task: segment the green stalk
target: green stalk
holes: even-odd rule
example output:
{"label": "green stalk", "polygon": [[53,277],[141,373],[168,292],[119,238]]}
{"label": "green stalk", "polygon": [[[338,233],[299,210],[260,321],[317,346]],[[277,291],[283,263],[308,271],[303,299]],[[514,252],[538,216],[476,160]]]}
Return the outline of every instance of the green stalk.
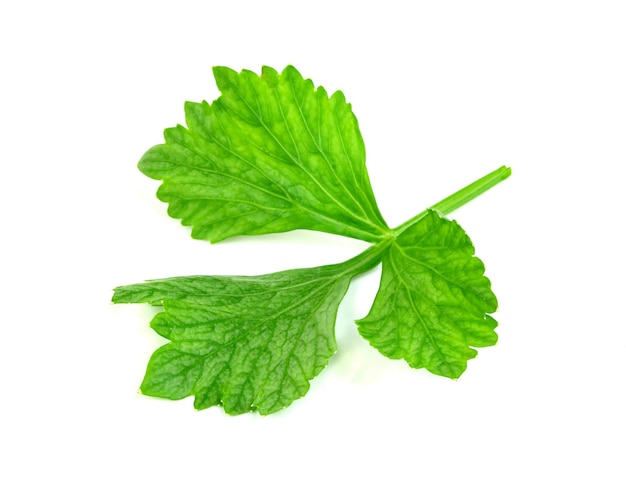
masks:
{"label": "green stalk", "polygon": [[[452,194],[446,198],[431,206],[429,209],[437,211],[444,215],[447,215],[484,193],[510,176],[512,171],[509,167],[503,166]],[[419,220],[425,216],[428,210],[425,210],[403,223],[393,230],[395,236],[399,235]]]}
{"label": "green stalk", "polygon": [[366,272],[376,267],[380,263],[382,256],[388,249],[395,237],[387,237],[375,244],[374,244],[358,255],[340,264],[344,268],[342,276],[348,275],[352,277]]}
{"label": "green stalk", "polygon": [[490,189],[511,175],[511,168],[503,166],[470,184],[418,214],[396,228],[387,236],[358,255],[340,264],[343,269],[341,276],[354,276],[369,271],[379,264],[383,255],[396,237],[425,216],[429,210],[435,210],[446,216]]}

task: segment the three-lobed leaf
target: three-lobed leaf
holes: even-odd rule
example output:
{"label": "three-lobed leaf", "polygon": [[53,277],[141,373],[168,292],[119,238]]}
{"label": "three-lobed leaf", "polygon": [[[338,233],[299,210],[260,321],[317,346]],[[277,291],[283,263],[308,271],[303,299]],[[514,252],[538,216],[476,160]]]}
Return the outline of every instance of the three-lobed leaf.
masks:
{"label": "three-lobed leaf", "polygon": [[361,335],[386,356],[393,359],[405,359],[411,367],[428,369],[432,373],[456,379],[466,370],[467,361],[477,355],[473,347],[483,347],[496,344],[497,336],[494,330],[497,324],[489,314],[497,310],[497,300],[491,289],[490,282],[484,275],[484,265],[474,254],[474,247],[465,232],[456,222],[447,220],[434,211],[428,210],[424,217],[400,234],[382,258],[382,275],[379,290],[369,314],[357,322]]}
{"label": "three-lobed leaf", "polygon": [[356,118],[341,92],[336,92],[329,98],[323,88],[315,88],[310,80],[304,79],[291,65],[280,74],[265,66],[261,76],[249,71],[237,72],[224,67],[215,68],[214,73],[221,95],[213,104],[186,102],[185,109],[187,127],[179,126],[165,130],[165,144],[154,146],[140,159],[139,168],[145,175],[164,181],[157,193],[160,200],[169,203],[168,213],[192,228],[192,237],[216,242],[234,236],[283,232],[298,229],[317,230],[372,241],[380,240],[389,230],[377,207],[365,165],[365,149]]}
{"label": "three-lobed leaf", "polygon": [[148,303],[162,308],[150,325],[169,342],[153,353],[140,389],[144,394],[172,399],[193,396],[196,409],[222,405],[227,413],[238,414],[256,409],[264,415],[280,410],[307,392],[310,380],[322,370],[336,350],[334,327],[337,309],[352,277],[382,263],[381,284],[369,314],[357,323],[360,334],[387,357],[406,360],[410,366],[457,379],[479,347],[496,344],[495,321],[490,315],[498,306],[482,264],[463,229],[443,217],[508,177],[511,169],[502,166],[390,231],[378,210],[365,166],[365,152],[357,121],[341,91],[329,97],[323,88],[316,88],[291,66],[280,74],[265,66],[261,75],[219,67],[213,70],[221,95],[214,103],[185,103],[186,125],[165,130],[165,144],[154,146],[140,159],[139,168],[144,174],[163,181],[156,195],[169,204],[168,213],[192,228],[192,237],[216,242],[234,236],[283,232],[298,229],[317,230],[356,238],[375,243],[368,250],[342,264],[294,270],[253,277],[199,276],[159,280],[116,288],[113,303]]}

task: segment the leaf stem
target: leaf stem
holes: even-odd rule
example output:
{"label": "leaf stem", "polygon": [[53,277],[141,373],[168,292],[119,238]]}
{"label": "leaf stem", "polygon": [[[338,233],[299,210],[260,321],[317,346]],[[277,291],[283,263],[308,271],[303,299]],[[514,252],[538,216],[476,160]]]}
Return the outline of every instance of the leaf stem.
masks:
{"label": "leaf stem", "polygon": [[382,256],[387,250],[393,241],[395,237],[389,236],[374,244],[358,255],[340,264],[343,268],[342,275],[348,275],[351,277],[364,273],[376,267],[380,263]]}
{"label": "leaf stem", "polygon": [[459,190],[403,223],[393,230],[395,236],[399,235],[422,218],[424,217],[428,210],[434,210],[439,212],[444,215],[447,215],[489,190],[510,176],[512,171],[510,167],[503,166]]}
{"label": "leaf stem", "polygon": [[470,184],[418,214],[399,226],[379,241],[358,255],[338,265],[340,269],[340,276],[348,276],[353,277],[371,270],[379,264],[384,254],[397,236],[416,223],[426,215],[429,210],[436,210],[442,214],[447,215],[490,189],[511,175],[511,168],[503,166]]}

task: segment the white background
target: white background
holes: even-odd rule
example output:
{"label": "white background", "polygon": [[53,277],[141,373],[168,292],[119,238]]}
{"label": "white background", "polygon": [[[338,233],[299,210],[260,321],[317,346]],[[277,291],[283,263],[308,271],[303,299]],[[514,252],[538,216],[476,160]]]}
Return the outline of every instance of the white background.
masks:
{"label": "white background", "polygon": [[[0,480],[8,482],[191,481],[364,481],[485,482],[626,481],[626,345],[623,166],[626,159],[626,8],[624,2],[594,1],[453,2],[229,1],[194,2],[5,2],[0,9],[1,262],[0,435]],[[361,242],[304,232],[210,244],[192,240],[187,229],[168,217],[154,194],[158,184],[135,169],[144,150],[162,141],[162,129],[183,122],[183,101],[214,100],[218,95],[210,70],[215,64],[258,71],[264,63],[280,70],[289,63],[330,92],[342,89],[358,117],[368,152],[368,167],[380,209],[393,226],[502,164],[513,167],[513,177],[452,215],[471,235],[500,301],[498,346],[482,350],[458,382],[410,369],[403,361],[387,361],[359,337],[352,321],[367,314],[380,272],[361,277],[351,288],[336,322],[339,351],[303,398],[277,415],[229,417],[219,407],[196,412],[190,399],[172,403],[137,394],[148,357],[163,341],[147,326],[153,310],[140,306],[111,306],[112,287],[152,278],[196,274],[253,274],[340,261],[361,251]]]}

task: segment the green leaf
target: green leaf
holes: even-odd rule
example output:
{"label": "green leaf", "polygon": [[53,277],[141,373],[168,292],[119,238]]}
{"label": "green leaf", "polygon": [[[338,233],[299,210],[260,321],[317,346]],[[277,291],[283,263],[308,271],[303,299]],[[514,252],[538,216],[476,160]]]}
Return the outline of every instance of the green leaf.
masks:
{"label": "green leaf", "polygon": [[143,174],[162,181],[156,196],[169,205],[168,213],[192,228],[192,237],[217,242],[231,237],[310,229],[361,239],[373,243],[365,252],[341,264],[251,277],[203,276],[171,278],[116,288],[113,298],[114,303],[148,303],[162,308],[150,325],[170,342],[154,351],[140,389],[146,395],[175,399],[194,396],[196,409],[222,405],[227,413],[238,414],[254,410],[266,415],[282,409],[307,392],[310,381],[325,367],[336,348],[334,329],[337,308],[352,278],[383,262],[381,285],[369,315],[357,322],[360,333],[385,355],[451,378],[458,378],[476,352],[474,348],[496,344],[495,321],[489,314],[497,309],[497,301],[468,237],[456,223],[442,218],[511,176],[511,168],[500,167],[390,230],[377,208],[365,165],[365,150],[356,118],[341,91],[329,97],[322,87],[316,88],[290,65],[281,73],[264,66],[261,76],[245,70],[240,73],[221,66],[213,70],[221,95],[213,104],[188,102],[185,106],[186,125],[165,130],[165,143],[150,148],[138,163]]}
{"label": "green leaf", "polygon": [[337,348],[334,333],[335,320],[338,306],[348,287],[352,275],[363,268],[363,255],[343,264],[287,271],[252,277],[201,276],[172,278],[116,288],[113,300],[117,303],[148,303],[164,307],[153,319],[151,325],[155,331],[171,341],[157,350],[150,360],[141,388],[143,394],[172,399],[181,399],[194,394],[197,410],[221,404],[228,414],[239,414],[256,409],[262,414],[274,413],[307,393],[310,381],[325,367]]}
{"label": "green leaf", "polygon": [[169,204],[168,213],[192,228],[192,237],[216,242],[234,236],[283,232],[298,229],[317,230],[374,242],[383,238],[389,230],[376,205],[365,166],[365,149],[356,118],[341,92],[336,92],[329,98],[324,89],[303,78],[291,65],[280,74],[265,66],[260,77],[249,70],[239,73],[224,67],[215,68],[214,73],[221,95],[213,104],[187,102],[185,108],[187,128],[179,126],[165,130],[165,144],[154,146],[140,159],[139,168],[146,175],[163,181],[157,193],[159,199]]}
{"label": "green leaf", "polygon": [[474,254],[474,248],[469,238],[457,223],[444,218],[434,211],[427,211],[422,217],[400,234],[382,258],[383,268],[379,291],[369,314],[357,323],[361,335],[383,354],[392,359],[405,359],[411,367],[428,369],[432,373],[456,379],[466,370],[467,361],[478,354],[473,348],[494,345],[498,339],[494,329],[498,323],[488,315],[497,309],[497,300],[490,287],[490,282],[484,275],[484,265]]}

